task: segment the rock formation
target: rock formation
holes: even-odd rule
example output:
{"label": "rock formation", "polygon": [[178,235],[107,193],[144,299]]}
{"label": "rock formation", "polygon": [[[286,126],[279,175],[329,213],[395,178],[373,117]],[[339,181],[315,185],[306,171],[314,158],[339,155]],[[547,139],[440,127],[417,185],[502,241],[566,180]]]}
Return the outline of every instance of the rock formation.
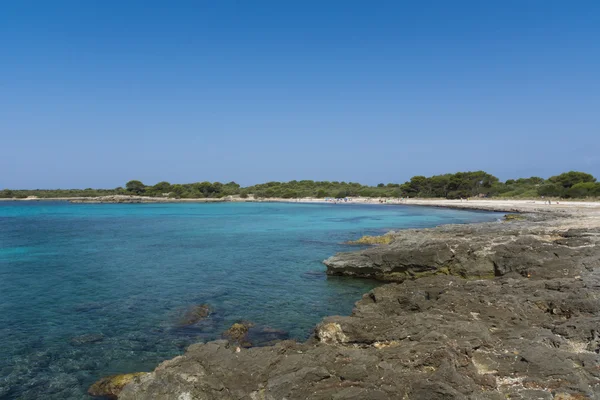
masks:
{"label": "rock formation", "polygon": [[139,373],[135,373],[116,375],[106,377],[95,383],[89,388],[88,392],[91,396],[108,398],[109,399],[117,399],[123,388],[129,383],[140,377],[144,376],[146,373],[141,372]]}
{"label": "rock formation", "polygon": [[325,261],[329,274],[376,278],[394,282],[377,288],[363,296],[350,316],[327,317],[316,327],[313,337],[305,343],[282,341],[272,346],[242,349],[224,340],[190,346],[184,355],[164,362],[123,389],[118,399],[249,399],[253,400],[308,399],[473,399],[579,399],[600,397],[600,222],[581,216],[534,216],[522,221],[517,219],[504,223],[444,226],[437,228],[396,232],[391,243],[356,252],[339,254]]}

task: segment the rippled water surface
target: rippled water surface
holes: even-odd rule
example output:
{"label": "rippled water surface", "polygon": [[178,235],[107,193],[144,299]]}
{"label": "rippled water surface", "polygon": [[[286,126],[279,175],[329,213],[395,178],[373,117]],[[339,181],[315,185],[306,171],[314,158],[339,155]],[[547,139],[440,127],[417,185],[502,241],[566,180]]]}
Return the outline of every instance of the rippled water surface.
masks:
{"label": "rippled water surface", "polygon": [[[188,204],[77,205],[61,202],[0,202],[0,399],[83,399],[88,386],[103,375],[153,369],[157,363],[180,353],[191,343],[216,338],[235,321],[245,320],[287,332],[291,338],[306,339],[315,324],[325,315],[349,314],[355,301],[376,284],[369,281],[326,277],[321,261],[336,252],[351,249],[340,243],[368,234],[379,234],[391,229],[496,220],[499,214],[407,206],[252,203]],[[181,326],[180,320],[189,306],[208,302],[216,312],[209,320],[190,326]]]}

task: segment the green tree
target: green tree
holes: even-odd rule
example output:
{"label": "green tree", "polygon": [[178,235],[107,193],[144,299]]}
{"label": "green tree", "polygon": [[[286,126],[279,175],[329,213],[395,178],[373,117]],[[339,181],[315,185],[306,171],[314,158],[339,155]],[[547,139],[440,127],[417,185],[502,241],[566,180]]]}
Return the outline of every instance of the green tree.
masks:
{"label": "green tree", "polygon": [[140,181],[138,180],[132,180],[128,182],[127,181],[126,187],[127,191],[131,193],[133,193],[139,195],[143,194],[145,191],[146,186]]}
{"label": "green tree", "polygon": [[286,198],[298,198],[298,192],[294,190],[288,189],[283,193],[281,197]]}
{"label": "green tree", "polygon": [[183,185],[179,184],[173,184],[171,188],[171,196],[178,197],[183,197],[186,192],[186,188]]}
{"label": "green tree", "polygon": [[583,183],[578,183],[569,188],[566,192],[566,197],[577,198],[583,198],[595,195],[596,183],[592,182],[581,182]]}
{"label": "green tree", "polygon": [[582,172],[575,171],[571,171],[555,176],[548,179],[551,183],[560,184],[563,188],[568,189],[575,185],[579,183],[596,182],[596,178],[595,178],[590,174]]}
{"label": "green tree", "polygon": [[426,187],[427,182],[427,178],[424,176],[415,176],[410,179],[410,180],[406,185],[405,191],[406,191],[408,195],[412,196],[416,196],[423,191]]}
{"label": "green tree", "polygon": [[161,181],[153,186],[154,191],[158,194],[167,193],[169,193],[171,190],[172,185],[168,182],[164,181]]}
{"label": "green tree", "polygon": [[451,175],[437,175],[429,178],[429,192],[427,197],[447,197],[449,191],[449,187]]}
{"label": "green tree", "polygon": [[551,183],[549,184],[545,184],[539,187],[537,191],[538,195],[542,196],[555,197],[562,197],[564,194],[565,190],[562,185],[554,183],[555,184]]}

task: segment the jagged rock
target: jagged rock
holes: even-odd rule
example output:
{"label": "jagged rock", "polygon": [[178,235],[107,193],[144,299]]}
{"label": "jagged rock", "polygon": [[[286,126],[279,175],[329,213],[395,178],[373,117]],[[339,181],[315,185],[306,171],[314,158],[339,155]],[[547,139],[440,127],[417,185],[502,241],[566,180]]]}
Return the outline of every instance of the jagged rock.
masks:
{"label": "jagged rock", "polygon": [[431,229],[414,229],[396,232],[390,244],[350,253],[340,253],[324,261],[329,275],[344,275],[401,282],[407,279],[443,274],[457,275],[469,279],[486,279],[511,273],[526,276],[552,277],[562,275],[565,263],[577,263],[571,271],[580,270],[583,265],[594,265],[599,262],[600,257],[591,244],[595,243],[596,237],[572,230],[555,231],[548,222],[537,225],[524,221],[508,225],[496,223],[445,226]]}
{"label": "jagged rock", "polygon": [[[400,282],[383,285],[364,295],[350,316],[327,317],[316,327],[313,337],[303,344],[285,340],[272,346],[247,349],[235,348],[227,340],[191,345],[184,355],[162,363],[151,373],[124,388],[119,399],[263,399],[267,400],[292,399],[466,399],[470,400],[531,399],[579,399],[600,397],[600,223],[594,224],[571,217],[561,220],[546,218],[495,224],[462,225],[399,232],[390,244],[349,254],[339,254],[326,262],[330,273],[387,279]],[[248,331],[242,324],[230,333],[242,334]]]}
{"label": "jagged rock", "polygon": [[104,397],[110,399],[117,399],[125,386],[129,383],[147,374],[143,372],[139,372],[137,373],[123,374],[110,376],[103,378],[92,385],[88,390],[88,394],[95,397]]}
{"label": "jagged rock", "polygon": [[316,337],[318,339],[323,343],[335,344],[339,344],[348,342],[348,338],[343,332],[341,327],[338,323],[332,322],[324,323],[318,325],[315,331]]}

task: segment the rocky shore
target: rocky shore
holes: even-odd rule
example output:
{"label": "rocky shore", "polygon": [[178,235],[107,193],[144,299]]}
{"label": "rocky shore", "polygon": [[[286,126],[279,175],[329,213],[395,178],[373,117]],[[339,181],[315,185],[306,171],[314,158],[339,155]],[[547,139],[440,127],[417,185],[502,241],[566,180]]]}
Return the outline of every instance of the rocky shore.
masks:
{"label": "rocky shore", "polygon": [[576,209],[527,214],[498,223],[444,226],[436,228],[394,232],[380,244],[365,250],[339,254],[324,261],[329,274],[375,278],[391,282],[364,295],[350,316],[336,316],[323,319],[308,342],[281,341],[272,346],[247,348],[227,340],[191,345],[185,354],[162,363],[151,373],[135,375],[118,395],[118,399],[249,399],[253,400],[308,399],[571,399],[600,398],[600,214],[594,209]]}
{"label": "rocky shore", "polygon": [[87,197],[68,199],[72,203],[83,203],[100,204],[107,203],[114,204],[112,203],[121,204],[160,203],[189,202],[194,202],[209,203],[231,201],[227,198],[216,198],[194,199],[175,199],[167,197],[153,197],[129,195],[113,195],[111,196],[91,197]]}

